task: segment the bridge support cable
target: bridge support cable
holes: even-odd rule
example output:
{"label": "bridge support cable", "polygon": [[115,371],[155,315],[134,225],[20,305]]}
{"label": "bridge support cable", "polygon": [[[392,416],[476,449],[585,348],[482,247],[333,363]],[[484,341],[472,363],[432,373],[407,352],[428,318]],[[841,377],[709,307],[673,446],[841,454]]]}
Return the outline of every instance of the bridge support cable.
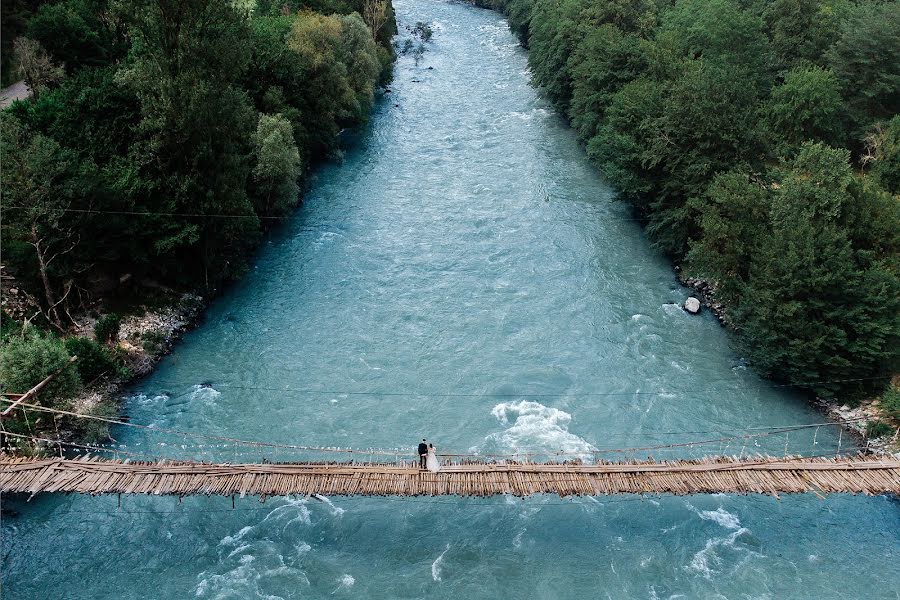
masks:
{"label": "bridge support cable", "polygon": [[[836,426],[840,428],[856,421],[852,419],[847,421],[796,425],[792,426],[748,428],[736,430],[750,433],[666,444],[655,444],[642,446],[598,448],[576,452],[555,451],[548,449],[517,448],[511,453],[445,452],[441,456],[457,459],[530,461],[534,459],[544,460],[555,458],[566,460],[585,460],[589,458],[598,460],[605,455],[622,455],[633,459],[640,452],[673,452],[677,449],[690,449],[718,444],[721,452],[722,443],[742,442],[742,455],[748,441],[785,434],[785,446],[784,455],[788,454],[789,432],[810,429],[816,429],[815,440],[819,428],[823,426]],[[135,423],[96,415],[89,415],[27,403],[19,402],[19,408],[85,419],[95,420],[118,426],[140,429],[147,435],[171,435],[183,438],[184,443],[175,445],[184,448],[216,448],[218,444],[188,444],[187,439],[198,439],[224,443],[218,445],[224,448],[230,445],[234,448],[235,462],[238,456],[237,447],[242,446],[249,448],[265,449],[271,452],[317,453],[344,456],[363,455],[370,458],[381,457],[395,457],[408,455],[399,448],[378,448],[356,449],[256,441],[221,435],[214,435]],[[123,444],[117,446],[123,454],[128,454]],[[55,440],[43,439],[45,443],[52,444]],[[839,435],[839,446],[843,435],[842,428]],[[655,433],[647,433],[652,437]]]}

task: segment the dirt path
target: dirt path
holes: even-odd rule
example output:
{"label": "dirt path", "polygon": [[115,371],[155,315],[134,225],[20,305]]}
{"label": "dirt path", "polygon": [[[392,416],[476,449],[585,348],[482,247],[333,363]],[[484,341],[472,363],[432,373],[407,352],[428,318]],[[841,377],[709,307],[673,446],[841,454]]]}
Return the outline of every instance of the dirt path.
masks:
{"label": "dirt path", "polygon": [[0,109],[5,109],[16,100],[21,100],[30,97],[31,92],[24,81],[20,81],[0,90]]}

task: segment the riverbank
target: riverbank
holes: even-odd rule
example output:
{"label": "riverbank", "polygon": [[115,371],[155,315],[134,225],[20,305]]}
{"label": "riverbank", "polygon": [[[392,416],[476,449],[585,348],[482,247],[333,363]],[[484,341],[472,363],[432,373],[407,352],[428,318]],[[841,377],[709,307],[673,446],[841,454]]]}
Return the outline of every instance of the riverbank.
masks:
{"label": "riverbank", "polygon": [[[819,43],[833,46],[827,62],[810,74],[798,66],[784,83],[772,74],[796,66],[770,50],[781,35],[750,9],[726,2],[693,14],[685,7],[575,3],[563,5],[542,0],[475,0],[472,4],[501,12],[528,53],[531,81],[567,122],[596,167],[641,217],[647,237],[674,263],[676,275],[726,327],[750,366],[763,376],[805,390],[834,419],[860,405],[864,432],[882,445],[897,444],[900,415],[880,409],[880,401],[897,391],[888,384],[897,353],[900,280],[887,265],[896,263],[898,254],[890,241],[872,246],[870,239],[894,240],[900,230],[892,180],[884,175],[892,159],[883,152],[854,167],[862,148],[850,139],[824,136],[807,128],[802,134],[788,135],[784,130],[797,117],[787,109],[778,123],[746,121],[746,114],[778,111],[786,97],[803,94],[793,86],[829,68],[827,85],[837,87],[845,46],[863,22],[873,28],[880,16],[863,11]],[[719,44],[718,23],[740,21],[753,46]],[[874,112],[855,115],[863,128],[900,128],[900,119]],[[838,106],[855,102],[834,89],[828,98]],[[883,224],[856,214],[884,214]],[[766,83],[756,91],[745,84],[752,78]],[[736,62],[745,70],[738,80],[731,79]],[[697,39],[694,22],[708,37]],[[809,189],[808,180],[829,182]],[[814,214],[832,214],[824,220]],[[712,114],[729,116],[710,120]]]}
{"label": "riverbank", "polygon": [[[4,167],[3,304],[12,321],[4,318],[0,391],[17,395],[59,370],[38,400],[48,407],[106,415],[116,412],[113,397],[134,378],[145,375],[199,315],[206,300],[245,276],[262,240],[296,210],[314,167],[341,155],[342,133],[367,123],[378,88],[388,84],[396,55],[392,41],[397,28],[390,0],[369,4],[354,0],[316,12],[296,3],[253,2],[248,5],[192,5],[172,16],[163,7],[105,12],[103,6],[45,4],[23,12],[17,51],[30,52],[53,72],[24,100],[21,85],[13,90],[17,100],[4,110],[1,148]],[[40,432],[75,443],[104,437],[102,428],[61,427],[56,419]],[[91,48],[59,42],[55,23],[69,21],[77,13],[75,38],[98,40]],[[12,430],[26,438],[35,434],[33,419],[23,414]],[[145,39],[146,31],[162,31],[159,38]]]}
{"label": "riverbank", "polygon": [[[208,303],[206,299],[194,293],[169,290],[161,293],[157,288],[154,294],[154,303],[147,305],[133,305],[127,314],[120,316],[104,311],[102,302],[95,302],[92,309],[73,315],[73,323],[60,338],[65,347],[68,340],[89,340],[88,352],[78,357],[83,361],[97,361],[95,354],[98,350],[110,358],[107,368],[91,381],[83,381],[81,389],[69,397],[56,398],[51,402],[36,401],[54,409],[85,415],[115,418],[120,413],[123,389],[150,374],[162,358],[169,354],[184,334],[200,322]],[[72,418],[55,419],[39,411],[30,411],[30,417],[24,417],[31,440],[10,436],[4,450],[32,454],[89,448],[102,449],[102,445],[111,440],[108,425],[101,421]],[[35,298],[9,278],[4,279],[0,292],[3,312],[22,330],[9,333],[10,322],[5,323],[6,335],[21,336],[33,335],[27,324],[42,312]],[[105,319],[116,321],[117,327],[112,339],[100,341],[97,337],[97,324]],[[14,419],[21,418],[17,411],[10,416]]]}
{"label": "riverbank", "polygon": [[[900,425],[882,405],[880,397],[868,398],[850,404],[836,397],[824,398],[816,395],[811,402],[829,419],[837,423],[844,423],[845,430],[852,435],[860,446],[875,454],[881,453],[895,455],[900,455]],[[692,289],[703,306],[713,314],[726,329],[733,329],[733,324],[728,317],[728,306],[716,298],[716,284],[705,280],[686,276],[680,265],[674,264],[673,269],[680,283],[686,287]],[[873,427],[878,427],[879,422],[885,424],[888,428],[881,427],[883,434],[875,436],[871,435]],[[891,382],[894,387],[900,385],[900,375]]]}

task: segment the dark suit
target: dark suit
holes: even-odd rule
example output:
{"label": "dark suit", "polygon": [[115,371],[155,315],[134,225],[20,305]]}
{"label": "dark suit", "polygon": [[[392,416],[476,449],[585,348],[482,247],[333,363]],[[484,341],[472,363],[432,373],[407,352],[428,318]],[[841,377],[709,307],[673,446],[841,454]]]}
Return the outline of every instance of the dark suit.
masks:
{"label": "dark suit", "polygon": [[424,442],[418,444],[418,452],[420,460],[420,468],[426,468],[426,457],[428,450],[427,444]]}

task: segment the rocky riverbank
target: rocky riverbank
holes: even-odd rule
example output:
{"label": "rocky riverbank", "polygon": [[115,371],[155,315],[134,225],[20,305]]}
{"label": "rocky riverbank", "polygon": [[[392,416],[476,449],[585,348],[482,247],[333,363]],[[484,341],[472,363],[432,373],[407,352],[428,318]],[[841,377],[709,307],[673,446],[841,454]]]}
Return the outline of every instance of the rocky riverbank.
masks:
{"label": "rocky riverbank", "polygon": [[[161,358],[168,354],[180,338],[199,321],[206,306],[206,300],[199,295],[166,290],[162,298],[157,294],[152,305],[138,305],[129,307],[128,313],[120,318],[114,339],[105,341],[105,346],[114,357],[120,368],[117,373],[104,375],[93,381],[83,381],[83,387],[75,396],[54,402],[53,407],[80,414],[113,417],[119,413],[122,390],[132,382],[150,373]],[[109,440],[108,426],[101,421],[74,418],[48,419],[45,415],[35,414],[29,426],[34,428],[34,435],[48,441],[17,450],[40,453],[43,448],[54,446],[56,442],[73,447],[88,446]],[[3,312],[20,324],[40,319],[41,309],[34,296],[25,291],[12,277],[6,275],[1,291]],[[110,316],[101,303],[96,303],[88,310],[71,315],[72,323],[62,338],[77,337],[96,340],[95,327],[100,319]]]}
{"label": "rocky riverbank", "polygon": [[[881,409],[878,399],[869,399],[852,406],[838,399],[828,399],[816,397],[815,404],[830,420],[845,423],[845,428],[859,446],[864,447],[870,452],[892,454],[900,456],[900,428],[894,428],[892,434],[870,437],[870,425],[874,423],[886,423],[891,421]],[[720,322],[723,326],[730,327],[731,323],[728,316],[727,306],[716,298],[716,287],[714,282],[686,276],[680,266],[676,265],[674,269],[679,282],[683,285],[694,290],[696,296],[700,301]]]}
{"label": "rocky riverbank", "polygon": [[[105,407],[114,408],[114,415],[119,412],[122,390],[132,382],[149,374],[162,357],[169,354],[177,341],[200,320],[206,304],[202,296],[190,293],[184,293],[173,297],[171,304],[151,309],[144,309],[139,313],[122,317],[115,345],[116,353],[121,359],[127,372],[126,376],[107,379],[87,388],[71,401],[73,411],[82,414],[102,414],[108,412]],[[76,321],[74,329],[78,335],[92,338],[98,317],[85,315]],[[71,439],[78,438],[76,431],[61,431],[62,436]]]}
{"label": "rocky riverbank", "polygon": [[703,279],[687,277],[680,266],[676,265],[674,269],[680,283],[685,286],[691,288],[695,291],[695,295],[706,308],[715,315],[722,325],[729,327],[730,323],[725,305],[716,299],[716,288],[714,283]]}

